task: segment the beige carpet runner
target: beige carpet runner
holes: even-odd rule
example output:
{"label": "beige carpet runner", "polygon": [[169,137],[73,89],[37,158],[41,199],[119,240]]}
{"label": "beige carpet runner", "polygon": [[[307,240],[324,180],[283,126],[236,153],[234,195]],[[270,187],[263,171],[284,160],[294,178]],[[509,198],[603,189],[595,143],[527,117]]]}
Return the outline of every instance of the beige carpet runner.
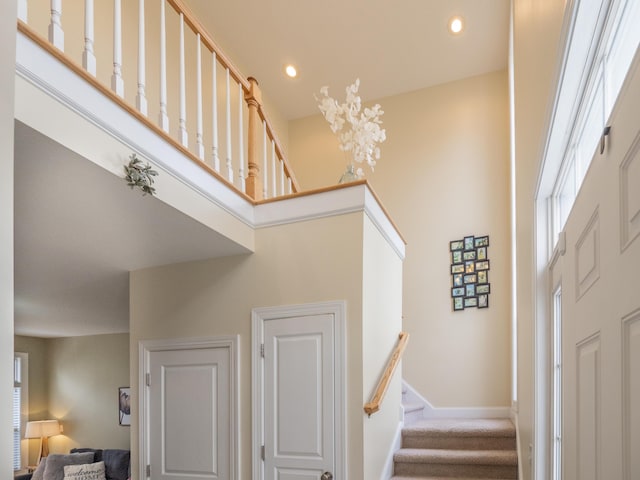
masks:
{"label": "beige carpet runner", "polygon": [[404,428],[402,434],[402,448],[394,454],[394,475],[391,480],[513,480],[518,478],[515,426],[509,419],[433,419],[419,421]]}

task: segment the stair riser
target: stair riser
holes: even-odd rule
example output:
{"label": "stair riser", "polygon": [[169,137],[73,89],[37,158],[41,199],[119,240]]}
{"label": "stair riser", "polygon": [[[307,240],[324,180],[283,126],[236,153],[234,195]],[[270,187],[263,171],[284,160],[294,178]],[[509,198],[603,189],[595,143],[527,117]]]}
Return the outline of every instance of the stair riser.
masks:
{"label": "stair riser", "polygon": [[394,475],[401,476],[431,476],[454,477],[467,477],[492,479],[490,478],[511,479],[517,480],[518,471],[516,466],[474,465],[433,464],[423,463],[411,463],[395,462]]}
{"label": "stair riser", "polygon": [[449,449],[472,450],[516,450],[516,439],[513,437],[450,437],[428,436],[423,435],[419,436],[410,435],[412,436],[403,436],[402,443],[403,448]]}

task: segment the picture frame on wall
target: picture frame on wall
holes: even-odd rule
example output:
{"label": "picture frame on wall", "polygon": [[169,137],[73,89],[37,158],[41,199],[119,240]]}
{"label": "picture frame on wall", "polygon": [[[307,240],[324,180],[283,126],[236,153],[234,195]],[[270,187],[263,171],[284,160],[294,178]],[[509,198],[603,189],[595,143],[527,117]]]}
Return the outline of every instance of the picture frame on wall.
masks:
{"label": "picture frame on wall", "polygon": [[130,387],[119,387],[118,392],[118,407],[119,425],[124,426],[131,426],[131,404]]}
{"label": "picture frame on wall", "polygon": [[464,297],[465,295],[465,287],[453,287],[452,290],[452,297]]}
{"label": "picture frame on wall", "polygon": [[481,294],[483,295],[478,295],[477,299],[478,301],[477,307],[480,308],[488,308],[489,304],[488,294]]}
{"label": "picture frame on wall", "polygon": [[463,310],[464,308],[464,298],[462,297],[454,297],[453,300],[453,310],[456,311]]}
{"label": "picture frame on wall", "polygon": [[455,250],[457,251],[452,251],[452,263],[456,264],[458,263],[462,263],[463,259],[463,254],[462,250]]}
{"label": "picture frame on wall", "polygon": [[489,308],[489,296],[491,291],[488,272],[490,268],[490,262],[488,257],[489,235],[478,236],[470,235],[449,242],[449,249],[451,253],[451,274],[452,278],[451,293],[453,309],[455,311],[471,308]]}
{"label": "picture frame on wall", "polygon": [[457,274],[454,274],[453,277],[453,286],[455,287],[459,287],[463,285],[463,274],[461,273]]}
{"label": "picture frame on wall", "polygon": [[464,241],[460,240],[455,240],[457,241],[451,241],[450,244],[450,251],[461,250],[465,249],[464,248]]}

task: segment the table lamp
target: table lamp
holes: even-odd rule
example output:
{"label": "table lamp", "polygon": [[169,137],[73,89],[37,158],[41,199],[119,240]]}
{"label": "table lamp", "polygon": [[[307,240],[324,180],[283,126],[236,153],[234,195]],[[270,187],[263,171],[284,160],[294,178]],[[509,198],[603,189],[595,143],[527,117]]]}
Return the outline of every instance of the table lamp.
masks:
{"label": "table lamp", "polygon": [[40,438],[40,449],[37,463],[39,464],[42,457],[46,457],[49,453],[48,444],[48,438],[51,436],[60,435],[61,427],[58,420],[44,420],[40,421],[28,421],[25,432],[25,438],[29,439]]}

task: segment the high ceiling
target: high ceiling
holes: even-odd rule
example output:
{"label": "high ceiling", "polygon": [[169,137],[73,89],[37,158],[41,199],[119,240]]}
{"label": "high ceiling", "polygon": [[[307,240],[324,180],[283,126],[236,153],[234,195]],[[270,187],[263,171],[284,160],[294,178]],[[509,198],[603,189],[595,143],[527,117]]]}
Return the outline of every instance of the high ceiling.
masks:
{"label": "high ceiling", "polygon": [[[364,101],[402,93],[506,68],[508,55],[509,0],[268,0],[184,0],[208,29],[212,37],[245,75],[257,78],[264,93],[288,121],[318,112],[313,95],[324,85],[328,85],[333,96],[343,99],[343,89],[359,77],[362,83],[360,92]],[[447,30],[448,20],[456,14],[464,18],[465,30],[456,37]],[[295,80],[284,76],[284,65],[295,64],[300,74]]]}

